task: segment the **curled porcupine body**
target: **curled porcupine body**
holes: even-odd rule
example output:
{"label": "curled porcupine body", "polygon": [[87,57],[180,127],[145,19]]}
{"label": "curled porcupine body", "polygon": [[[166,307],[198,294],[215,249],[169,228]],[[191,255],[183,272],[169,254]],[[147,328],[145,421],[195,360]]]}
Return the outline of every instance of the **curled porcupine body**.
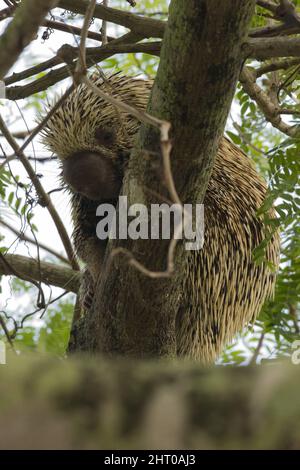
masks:
{"label": "curled porcupine body", "polygon": [[[266,263],[258,265],[253,262],[252,251],[265,237],[264,225],[255,213],[265,198],[266,185],[257,173],[248,157],[227,139],[222,138],[204,202],[205,212],[205,236],[203,249],[193,252],[187,264],[183,289],[185,298],[176,320],[177,347],[178,355],[198,359],[204,362],[212,362],[221,352],[223,347],[246,325],[255,319],[265,300],[272,295],[276,276]],[[80,85],[67,99],[51,118],[44,130],[44,143],[62,162],[64,180],[70,188],[74,226],[74,244],[79,257],[87,264],[90,285],[98,277],[105,250],[105,243],[96,237],[96,209],[101,202],[116,203],[129,155],[140,124],[135,118],[121,111],[117,112],[114,106],[106,102],[85,86]],[[146,109],[152,82],[116,75],[110,77],[107,83],[98,77],[93,77],[94,83],[121,100],[141,109]],[[266,249],[266,260],[277,267],[279,260],[279,235],[275,234]]]}

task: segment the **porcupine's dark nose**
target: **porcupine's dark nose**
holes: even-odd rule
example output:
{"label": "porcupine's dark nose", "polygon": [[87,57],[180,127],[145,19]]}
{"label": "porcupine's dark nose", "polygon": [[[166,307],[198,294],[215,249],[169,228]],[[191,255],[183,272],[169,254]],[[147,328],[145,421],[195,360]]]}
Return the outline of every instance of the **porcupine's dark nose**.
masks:
{"label": "porcupine's dark nose", "polygon": [[117,198],[121,189],[122,181],[119,174],[111,160],[98,153],[90,151],[80,151],[72,155],[63,162],[63,177],[66,182],[74,191],[91,200],[100,201],[105,201],[112,200]]}

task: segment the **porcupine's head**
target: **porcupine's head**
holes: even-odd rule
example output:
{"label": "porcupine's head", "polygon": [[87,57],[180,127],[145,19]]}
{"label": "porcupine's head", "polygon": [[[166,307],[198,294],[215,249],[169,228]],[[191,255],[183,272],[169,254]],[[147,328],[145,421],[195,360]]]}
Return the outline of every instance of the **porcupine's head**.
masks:
{"label": "porcupine's head", "polygon": [[[94,201],[100,201],[111,200],[118,195],[122,182],[124,165],[129,155],[135,135],[139,128],[139,123],[134,117],[120,110],[100,97],[90,88],[85,85],[80,85],[65,101],[49,120],[43,131],[43,142],[60,160],[62,164],[62,174],[63,180],[73,192]],[[152,82],[123,76],[116,74],[104,81],[101,77],[93,75],[91,79],[95,85],[108,94],[142,110],[146,109]]]}

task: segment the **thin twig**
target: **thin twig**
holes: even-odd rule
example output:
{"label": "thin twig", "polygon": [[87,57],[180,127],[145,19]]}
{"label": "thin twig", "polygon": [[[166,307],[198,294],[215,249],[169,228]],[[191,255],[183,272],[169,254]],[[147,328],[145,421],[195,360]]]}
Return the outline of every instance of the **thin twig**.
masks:
{"label": "thin twig", "polygon": [[[32,238],[27,235],[22,231],[20,231],[15,228],[7,222],[0,218],[0,224],[5,227],[13,233],[21,240],[27,242],[36,246],[36,240]],[[38,242],[39,247],[45,251],[59,259],[63,262],[69,265],[71,265],[70,264],[69,260],[56,251],[50,247],[40,242]]]}
{"label": "thin twig", "polygon": [[262,8],[266,9],[274,14],[276,14],[276,13],[278,6],[278,5],[268,1],[262,0],[257,0],[256,2],[258,6],[262,7]]}
{"label": "thin twig", "polygon": [[63,104],[67,97],[71,94],[74,89],[74,85],[71,85],[62,96],[55,104],[34,130],[33,130],[29,136],[19,149],[22,153],[29,144],[39,133],[45,126],[48,121],[54,114],[57,110]]}
{"label": "thin twig", "polygon": [[[112,8],[97,4],[94,13],[93,17],[100,19],[128,28],[131,32],[146,38],[163,38],[167,23],[168,22],[147,17],[143,17],[133,13]],[[85,15],[89,2],[86,0],[60,0],[58,7],[77,13]]]}
{"label": "thin twig", "polygon": [[[107,44],[108,40],[107,35],[107,23],[104,19],[102,22],[101,32],[102,38],[102,45]],[[103,0],[103,6],[107,7],[108,5],[108,0]]]}
{"label": "thin twig", "polygon": [[[87,70],[86,55],[86,41],[88,33],[88,29],[93,16],[96,3],[96,0],[91,0],[87,8],[82,29],[81,38],[79,49],[79,59],[75,69],[73,78],[75,83],[80,83],[81,76],[85,74]],[[78,81],[76,80],[78,75]]]}
{"label": "thin twig", "polygon": [[[69,75],[72,64],[78,56],[78,48],[65,44],[58,51],[54,57],[37,65],[24,70],[22,72],[14,73],[10,76],[5,78],[4,82],[7,86],[35,75],[40,73],[67,61],[71,65],[55,70],[51,70],[51,83],[47,86],[50,86],[65,78]],[[104,46],[87,48],[86,50],[87,62],[89,67],[102,60],[117,53],[147,53],[152,55],[159,56],[161,47],[161,41],[155,41],[155,42],[131,44],[127,43],[121,44],[116,43],[116,39]],[[10,87],[6,89],[6,94],[8,99],[20,99],[21,96],[26,97],[22,92],[22,90],[28,90],[29,94],[33,87],[35,91],[42,91],[42,87],[37,90],[34,87],[37,82],[32,82],[22,87]],[[61,76],[61,69],[63,69],[67,72],[65,76]],[[57,73],[59,79],[53,83],[53,79]],[[40,78],[37,83],[45,83],[45,76],[42,81]]]}
{"label": "thin twig", "polygon": [[[81,36],[81,28],[67,24],[62,22],[50,20],[46,20],[43,25],[60,31],[61,31],[69,33],[76,36]],[[88,31],[87,36],[90,40],[91,39],[101,42],[103,40],[102,35],[96,32],[92,31]],[[107,37],[107,42],[108,42],[114,39],[113,37]]]}
{"label": "thin twig", "polygon": [[261,76],[274,71],[281,70],[286,70],[294,66],[299,65],[300,65],[300,58],[287,58],[289,59],[279,60],[274,62],[263,64],[262,66],[255,70],[255,72],[256,78],[260,78]]}
{"label": "thin twig", "polygon": [[0,316],[0,324],[3,330],[9,344],[12,350],[16,353],[16,351],[14,347],[14,345],[9,332],[3,319],[1,315]]}
{"label": "thin twig", "polygon": [[[132,33],[129,33],[99,48],[95,48],[87,49],[87,65],[90,67],[96,65],[94,64],[106,59],[117,53],[132,53],[142,52],[150,54],[159,55],[161,46],[161,42],[147,43],[143,43],[135,44],[143,38]],[[16,100],[25,98],[33,94],[44,90],[64,79],[70,76],[70,72],[74,72],[77,62],[72,60],[70,64],[51,71],[46,75],[30,83],[23,86],[8,87],[6,90],[6,98],[12,100]],[[69,53],[73,54],[73,49],[78,55],[78,49],[68,46]],[[63,56],[60,61],[64,60]]]}
{"label": "thin twig", "polygon": [[253,355],[250,361],[249,360],[249,365],[255,365],[257,361],[257,359],[259,355],[264,342],[265,334],[263,331],[260,337],[260,338]]}
{"label": "thin twig", "polygon": [[40,306],[44,307],[45,305],[45,298],[43,290],[41,286],[41,283],[36,281],[36,280],[29,276],[23,274],[18,271],[12,266],[10,264],[7,260],[5,256],[0,252],[0,259],[1,261],[11,273],[12,274],[22,280],[29,282],[35,286],[38,290],[39,294],[38,295],[38,299],[37,304],[40,308]]}

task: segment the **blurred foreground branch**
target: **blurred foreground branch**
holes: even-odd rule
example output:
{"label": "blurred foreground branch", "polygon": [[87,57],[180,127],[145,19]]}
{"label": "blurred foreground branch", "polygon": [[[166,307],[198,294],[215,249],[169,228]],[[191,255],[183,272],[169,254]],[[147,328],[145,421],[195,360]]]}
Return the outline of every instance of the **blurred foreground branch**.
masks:
{"label": "blurred foreground branch", "polygon": [[300,449],[300,417],[299,398],[300,376],[296,367],[288,364],[255,367],[200,369],[198,365],[186,363],[162,363],[118,361],[107,361],[85,357],[65,361],[8,357],[8,366],[1,366],[0,449],[220,449]]}

